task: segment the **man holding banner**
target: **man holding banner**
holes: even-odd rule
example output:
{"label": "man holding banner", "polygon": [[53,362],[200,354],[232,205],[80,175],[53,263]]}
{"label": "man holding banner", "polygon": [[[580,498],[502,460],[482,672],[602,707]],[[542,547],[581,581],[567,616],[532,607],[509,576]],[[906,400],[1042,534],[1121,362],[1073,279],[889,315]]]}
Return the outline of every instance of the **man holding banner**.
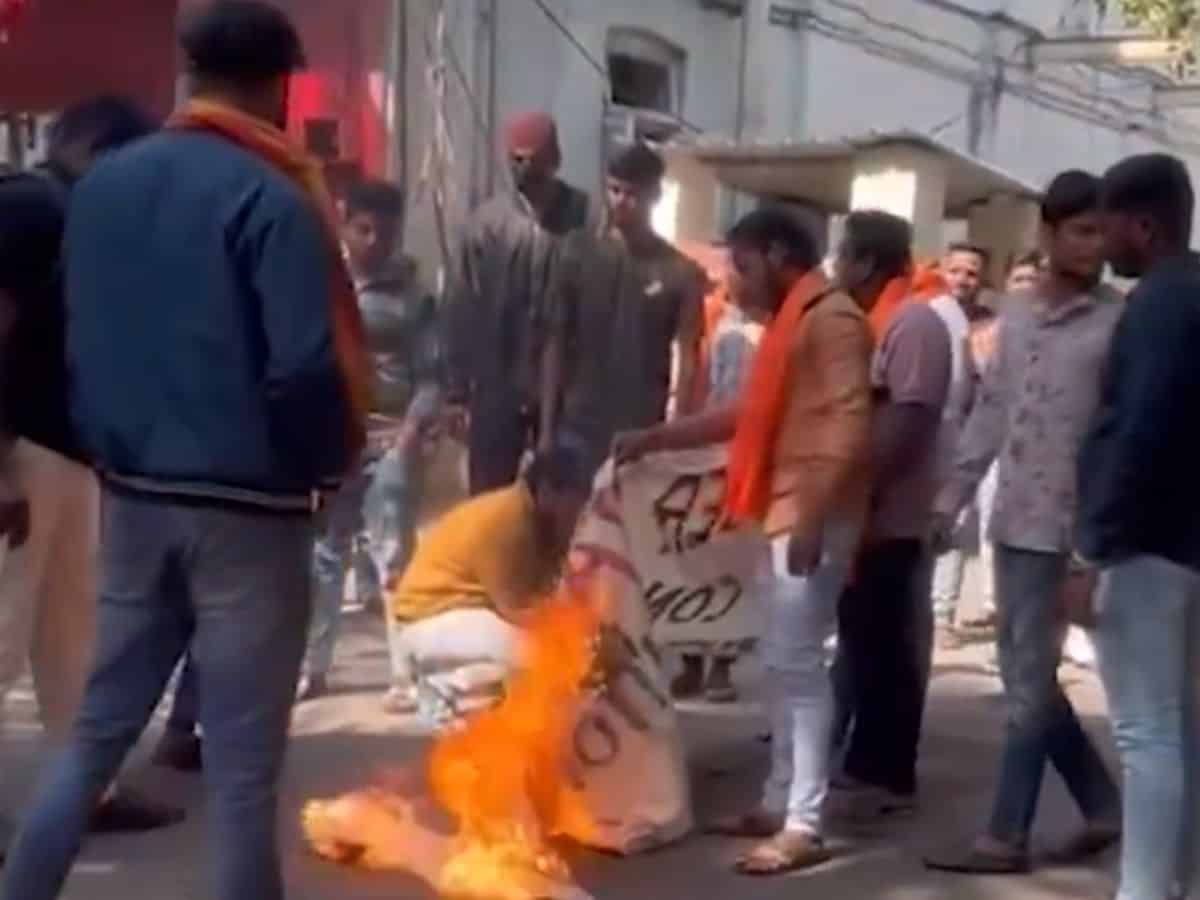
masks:
{"label": "man holding banner", "polygon": [[823,841],[822,809],[828,790],[829,748],[833,703],[824,645],[835,629],[838,600],[851,565],[867,506],[871,394],[869,371],[871,338],[863,311],[849,296],[829,286],[821,275],[816,241],[785,212],[767,209],[749,214],[729,234],[733,266],[749,292],[757,292],[775,316],[754,357],[748,382],[738,404],[617,438],[618,463],[661,451],[680,450],[731,441],[722,520],[726,528],[749,525],[768,539],[770,552],[760,569],[758,590],[769,604],[764,655],[769,676],[773,750],[771,770],[760,805],[754,811],[715,824],[719,834],[765,839],[737,862],[738,872],[770,875],[818,865],[830,858]]}

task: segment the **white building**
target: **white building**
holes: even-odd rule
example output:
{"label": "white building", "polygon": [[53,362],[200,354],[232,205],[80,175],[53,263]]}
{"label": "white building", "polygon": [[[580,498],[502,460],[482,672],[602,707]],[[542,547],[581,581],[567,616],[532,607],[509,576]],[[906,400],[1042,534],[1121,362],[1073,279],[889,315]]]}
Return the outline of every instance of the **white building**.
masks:
{"label": "white building", "polygon": [[[504,173],[494,164],[502,121],[515,110],[542,108],[558,118],[565,154],[564,177],[591,190],[599,187],[606,147],[632,136],[697,143],[698,151],[675,153],[664,227],[690,238],[716,238],[742,203],[714,180],[805,201],[817,216],[834,216],[850,208],[881,205],[906,214],[915,222],[920,251],[935,253],[955,218],[968,221],[970,232],[1003,256],[1033,237],[1032,194],[1061,169],[1077,167],[1099,172],[1124,155],[1158,148],[1200,162],[1200,118],[1171,100],[1164,68],[1048,61],[1043,39],[1095,32],[1093,0],[461,0],[409,0],[405,25],[407,114],[402,165],[411,186],[437,170],[429,153],[440,109],[450,160],[446,215],[451,230],[468,206],[499,184]],[[430,193],[416,191],[410,239],[417,254],[431,261],[439,256]]]}

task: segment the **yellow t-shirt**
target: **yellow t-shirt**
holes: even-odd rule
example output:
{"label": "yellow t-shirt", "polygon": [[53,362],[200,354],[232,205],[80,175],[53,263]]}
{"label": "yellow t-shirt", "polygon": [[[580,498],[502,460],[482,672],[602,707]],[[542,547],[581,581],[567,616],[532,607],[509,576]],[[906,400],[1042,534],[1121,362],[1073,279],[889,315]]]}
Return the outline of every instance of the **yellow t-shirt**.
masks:
{"label": "yellow t-shirt", "polygon": [[450,510],[420,541],[413,558],[391,595],[391,615],[401,622],[415,622],[455,609],[527,604],[549,585],[555,561],[547,558],[537,536],[532,494],[522,480],[514,485],[473,498]]}

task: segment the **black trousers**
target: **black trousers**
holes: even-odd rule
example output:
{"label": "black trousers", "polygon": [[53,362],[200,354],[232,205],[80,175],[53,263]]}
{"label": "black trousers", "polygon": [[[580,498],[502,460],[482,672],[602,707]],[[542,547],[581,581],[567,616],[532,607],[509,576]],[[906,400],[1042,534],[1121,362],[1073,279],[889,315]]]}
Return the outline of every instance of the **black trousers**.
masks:
{"label": "black trousers", "polygon": [[472,496],[509,486],[517,479],[524,454],[534,447],[538,413],[532,407],[485,398],[471,404],[468,434],[469,491]]}
{"label": "black trousers", "polygon": [[839,609],[839,644],[834,676],[839,708],[838,721],[849,729],[843,767],[846,774],[853,779],[906,796],[916,793],[916,763],[930,667],[933,621],[924,548],[919,540],[890,540],[868,545],[861,555],[853,584],[843,595]]}

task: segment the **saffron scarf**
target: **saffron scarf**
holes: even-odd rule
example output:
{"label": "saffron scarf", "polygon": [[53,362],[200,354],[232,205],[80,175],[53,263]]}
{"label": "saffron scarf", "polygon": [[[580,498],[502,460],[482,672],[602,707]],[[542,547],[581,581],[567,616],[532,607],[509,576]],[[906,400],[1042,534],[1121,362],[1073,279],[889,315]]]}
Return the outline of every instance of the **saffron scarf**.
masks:
{"label": "saffron scarf", "polygon": [[886,284],[868,315],[868,322],[875,345],[878,347],[887,331],[888,327],[905,302],[912,298],[912,278],[907,274],[892,279]]}
{"label": "saffron scarf", "polygon": [[210,101],[193,100],[171,118],[166,127],[173,129],[211,132],[252,153],[295,183],[306,195],[322,219],[326,234],[331,266],[330,302],[334,350],[352,415],[349,438],[351,452],[357,454],[365,445],[365,426],[370,409],[373,372],[366,346],[365,332],[354,288],[342,255],[336,210],[326,187],[319,164],[291,141],[284,132],[268,123],[226,105]]}
{"label": "saffron scarf", "polygon": [[809,307],[828,290],[827,282],[819,271],[815,270],[804,276],[792,287],[781,309],[768,328],[754,356],[744,389],[729,457],[727,487],[724,506],[724,518],[730,524],[735,525],[765,520],[771,501],[771,484],[776,445],[781,430],[789,399],[788,371],[797,330]]}

